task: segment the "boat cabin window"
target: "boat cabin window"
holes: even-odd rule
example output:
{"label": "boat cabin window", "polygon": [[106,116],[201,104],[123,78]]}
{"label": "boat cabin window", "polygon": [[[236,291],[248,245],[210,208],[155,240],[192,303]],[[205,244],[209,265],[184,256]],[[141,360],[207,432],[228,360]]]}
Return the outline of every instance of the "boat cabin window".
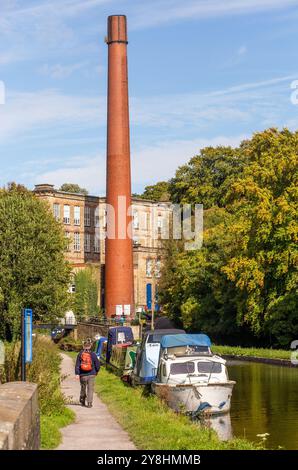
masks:
{"label": "boat cabin window", "polygon": [[147,343],[160,343],[162,335],[158,334],[152,334],[148,335]]}
{"label": "boat cabin window", "polygon": [[172,375],[177,374],[185,374],[194,373],[195,369],[195,365],[194,362],[186,362],[184,363],[172,363],[171,365],[170,372]]}
{"label": "boat cabin window", "polygon": [[222,369],[222,365],[220,363],[208,361],[209,362],[198,362],[197,365],[199,374],[200,373],[221,373]]}
{"label": "boat cabin window", "polygon": [[202,354],[209,354],[209,347],[207,346],[195,346],[194,349],[194,351]]}

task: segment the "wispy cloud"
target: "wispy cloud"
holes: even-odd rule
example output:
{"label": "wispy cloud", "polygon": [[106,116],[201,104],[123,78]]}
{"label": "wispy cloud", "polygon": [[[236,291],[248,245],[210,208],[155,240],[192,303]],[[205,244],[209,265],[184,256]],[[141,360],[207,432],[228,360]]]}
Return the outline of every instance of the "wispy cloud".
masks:
{"label": "wispy cloud", "polygon": [[[199,152],[201,148],[208,146],[216,146],[220,145],[237,146],[247,135],[241,135],[229,137],[223,136],[218,136],[211,139],[202,139],[167,141],[160,141],[151,146],[144,146],[133,150],[132,155],[132,173],[133,191],[138,191],[146,185],[162,180],[168,179],[174,176],[177,167],[185,163],[193,156]],[[56,169],[49,171],[44,171],[34,175],[32,179],[32,183],[37,184],[43,182],[54,184],[58,187],[67,181],[71,181],[87,188],[91,193],[103,195],[105,192],[105,155],[103,153],[95,156],[82,155],[70,158]]]}
{"label": "wispy cloud", "polygon": [[90,155],[76,156],[70,158],[65,162],[64,158],[64,164],[60,164],[57,169],[42,172],[37,174],[35,172],[31,174],[31,180],[33,184],[44,183],[54,184],[56,187],[60,187],[65,182],[70,181],[78,184],[88,189],[92,194],[104,194],[105,190],[105,181],[106,177],[105,170],[105,158],[104,154],[99,154],[95,156]]}
{"label": "wispy cloud", "polygon": [[[131,125],[160,130],[165,135],[194,132],[210,128],[211,123],[243,123],[254,122],[260,126],[264,123],[272,125],[280,125],[281,108],[289,104],[290,88],[290,82],[298,76],[297,74],[256,82],[246,83],[207,93],[190,93],[152,96],[139,98],[131,96]],[[2,141],[26,134],[27,136],[40,129],[61,128],[69,138],[75,138],[78,129],[97,129],[100,134],[100,128],[106,126],[106,98],[102,96],[95,96],[73,95],[62,93],[57,90],[45,90],[34,93],[8,93],[6,105],[0,108],[0,134]],[[66,73],[58,69],[55,73]]]}
{"label": "wispy cloud", "polygon": [[[46,90],[35,93],[8,93],[7,98],[6,105],[0,108],[0,135],[2,142],[6,139],[14,138],[15,135],[21,136],[26,133],[34,132],[41,129],[49,129],[54,126],[58,128],[62,125],[66,128],[74,125],[82,127],[91,127],[96,123],[105,124],[105,102],[104,98],[75,96],[63,94],[55,90]],[[70,132],[75,133],[77,128],[71,128]]]}
{"label": "wispy cloud", "polygon": [[54,79],[62,79],[66,78],[70,76],[75,72],[81,69],[87,65],[87,63],[85,62],[80,62],[78,63],[71,64],[67,65],[57,64],[52,65],[46,64],[39,68],[39,72],[41,75],[48,76]]}
{"label": "wispy cloud", "polygon": [[[292,6],[298,5],[298,0],[234,0],[165,0],[152,0],[148,1],[130,0],[101,0],[26,0],[26,3],[22,0],[1,0],[0,37],[2,44],[6,42],[5,47],[12,47],[21,53],[13,53],[5,63],[22,60],[25,51],[26,59],[44,57],[45,53],[60,56],[63,50],[70,50],[73,55],[77,49],[90,46],[90,35],[92,30],[93,42],[96,34],[104,35],[106,28],[106,16],[121,5],[121,12],[128,16],[130,31],[140,29],[189,20],[196,20],[226,16],[251,14],[266,11],[282,10]],[[81,20],[82,16],[88,20],[88,28]]]}
{"label": "wispy cloud", "polygon": [[246,54],[247,52],[247,47],[244,45],[243,45],[239,47],[237,51],[237,54],[240,56],[242,56]]}
{"label": "wispy cloud", "polygon": [[4,4],[3,12],[5,18],[29,17],[38,16],[52,13],[56,15],[68,15],[79,14],[83,11],[91,9],[110,2],[112,0],[43,0],[35,1],[29,0],[26,6],[19,6],[21,5],[19,1],[9,2],[11,1],[6,2],[6,7]]}
{"label": "wispy cloud", "polygon": [[241,15],[273,10],[283,9],[298,4],[297,0],[264,0],[184,0],[182,3],[181,0],[153,0],[153,1],[135,4],[131,12],[133,27],[140,28],[189,19],[195,19],[217,17],[224,16]]}

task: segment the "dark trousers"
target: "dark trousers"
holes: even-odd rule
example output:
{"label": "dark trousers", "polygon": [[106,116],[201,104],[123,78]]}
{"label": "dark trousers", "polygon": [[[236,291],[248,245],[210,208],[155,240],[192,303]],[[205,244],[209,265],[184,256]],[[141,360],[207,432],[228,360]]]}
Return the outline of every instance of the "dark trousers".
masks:
{"label": "dark trousers", "polygon": [[95,375],[88,375],[84,376],[80,376],[80,382],[81,386],[80,397],[81,400],[85,400],[87,398],[87,403],[92,403],[93,399],[94,387],[95,379]]}

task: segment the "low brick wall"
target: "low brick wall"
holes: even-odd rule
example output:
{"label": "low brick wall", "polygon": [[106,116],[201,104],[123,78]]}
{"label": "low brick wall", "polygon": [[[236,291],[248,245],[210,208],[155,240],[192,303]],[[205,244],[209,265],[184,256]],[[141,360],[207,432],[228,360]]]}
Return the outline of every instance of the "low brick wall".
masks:
{"label": "low brick wall", "polygon": [[20,450],[31,449],[38,450],[40,446],[40,428],[37,385],[25,382],[10,382],[0,386],[0,450]]}

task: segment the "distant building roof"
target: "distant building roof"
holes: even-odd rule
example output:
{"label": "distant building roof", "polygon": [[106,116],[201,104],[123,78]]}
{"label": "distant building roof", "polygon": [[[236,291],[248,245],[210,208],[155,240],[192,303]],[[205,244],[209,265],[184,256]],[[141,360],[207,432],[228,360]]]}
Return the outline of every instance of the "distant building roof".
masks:
{"label": "distant building roof", "polygon": [[[53,184],[43,183],[41,184],[36,184],[34,189],[33,192],[38,193],[47,193],[49,192],[57,194],[62,194],[76,196],[84,197],[93,199],[95,198],[103,200],[107,199],[104,197],[106,196],[96,196],[87,194],[66,191],[62,191],[58,189],[55,189],[55,187]],[[132,201],[135,202],[154,204],[161,205],[171,205],[171,202],[155,201],[156,200],[146,199],[142,198],[138,196],[132,196]]]}

